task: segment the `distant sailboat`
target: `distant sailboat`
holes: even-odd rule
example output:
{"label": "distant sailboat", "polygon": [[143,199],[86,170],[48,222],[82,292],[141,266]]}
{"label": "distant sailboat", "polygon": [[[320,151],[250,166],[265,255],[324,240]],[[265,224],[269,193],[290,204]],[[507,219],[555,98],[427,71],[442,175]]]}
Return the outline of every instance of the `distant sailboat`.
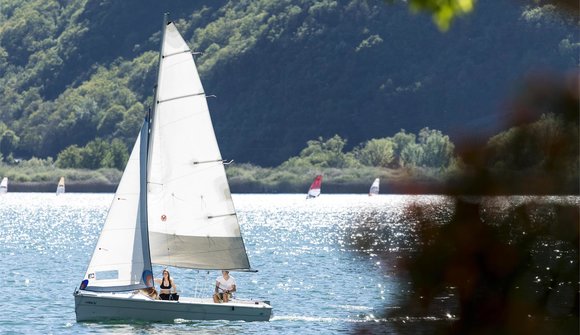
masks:
{"label": "distant sailboat", "polygon": [[8,178],[6,177],[4,177],[1,182],[0,185],[0,193],[7,193],[8,189]]}
{"label": "distant sailboat", "polygon": [[154,288],[152,264],[207,270],[255,271],[250,266],[225,172],[224,165],[214,132],[204,92],[191,51],[174,24],[165,18],[161,38],[162,42],[154,107],[146,117],[121,179],[84,278],[74,294],[76,321],[115,320],[171,321],[175,319],[196,320],[224,320],[269,321],[273,308],[265,301],[235,299],[225,303],[214,303],[210,290],[208,298],[180,297],[178,302],[149,299],[137,290]]}
{"label": "distant sailboat", "polygon": [[372,184],[369,191],[369,196],[378,195],[379,193],[379,185],[380,181],[379,178],[376,178]]}
{"label": "distant sailboat", "polygon": [[310,187],[307,195],[307,199],[314,198],[318,197],[320,195],[321,191],[322,175],[317,175],[314,180]]}
{"label": "distant sailboat", "polygon": [[56,191],[56,195],[62,194],[65,193],[65,186],[64,177],[61,177],[58,184]]}

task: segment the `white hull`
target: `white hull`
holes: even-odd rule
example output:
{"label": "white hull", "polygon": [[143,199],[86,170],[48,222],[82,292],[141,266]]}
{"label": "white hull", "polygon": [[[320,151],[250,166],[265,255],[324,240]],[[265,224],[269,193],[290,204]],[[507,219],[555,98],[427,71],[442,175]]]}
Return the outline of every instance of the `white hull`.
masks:
{"label": "white hull", "polygon": [[272,308],[266,302],[237,300],[233,302],[216,304],[211,299],[185,298],[181,297],[178,302],[158,300],[153,300],[140,294],[126,293],[101,293],[82,291],[75,291],[75,312],[77,321],[135,320],[166,322],[170,322],[176,319],[193,320],[268,321],[271,316]]}

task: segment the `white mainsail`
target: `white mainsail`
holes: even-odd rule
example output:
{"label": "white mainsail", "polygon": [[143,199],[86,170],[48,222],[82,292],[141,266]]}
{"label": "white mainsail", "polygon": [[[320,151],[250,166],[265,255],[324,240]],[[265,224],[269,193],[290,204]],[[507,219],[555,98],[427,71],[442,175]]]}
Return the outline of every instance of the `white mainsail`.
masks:
{"label": "white mainsail", "polygon": [[225,172],[222,159],[213,129],[204,91],[190,50],[172,22],[165,29],[159,71],[155,111],[152,120],[151,146],[149,156],[148,205],[149,236],[152,263],[198,269],[235,269],[242,270],[250,268]]}
{"label": "white mainsail", "polygon": [[8,178],[6,177],[4,177],[0,183],[0,193],[7,193],[8,189]]}
{"label": "white mainsail", "polygon": [[376,178],[372,184],[369,191],[369,196],[376,195],[380,194],[379,193],[379,187],[380,179],[378,178]]}
{"label": "white mainsail", "polygon": [[141,133],[138,137],[119,184],[91,260],[87,269],[81,289],[96,291],[122,291],[152,286],[148,281],[152,280],[151,265],[148,253],[147,239],[143,237],[140,202],[140,160],[142,143],[141,138],[146,135],[147,121],[143,126]]}
{"label": "white mainsail", "polygon": [[65,193],[65,186],[64,177],[61,177],[59,181],[57,186],[56,195],[62,194]]}

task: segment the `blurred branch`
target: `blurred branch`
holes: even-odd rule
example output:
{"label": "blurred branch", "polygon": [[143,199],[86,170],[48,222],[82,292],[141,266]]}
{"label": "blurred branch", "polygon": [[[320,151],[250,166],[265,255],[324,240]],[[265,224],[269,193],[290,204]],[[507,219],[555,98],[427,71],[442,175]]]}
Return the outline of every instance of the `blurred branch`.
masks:
{"label": "blurred branch", "polygon": [[[405,1],[413,13],[423,12],[431,14],[435,24],[442,32],[446,32],[450,27],[454,19],[469,14],[474,10],[477,0],[410,0]],[[562,13],[573,16],[578,19],[580,12],[580,2],[576,0],[526,0],[520,2],[529,3],[540,6],[547,5],[553,5]],[[396,0],[383,0],[388,3],[392,3]]]}

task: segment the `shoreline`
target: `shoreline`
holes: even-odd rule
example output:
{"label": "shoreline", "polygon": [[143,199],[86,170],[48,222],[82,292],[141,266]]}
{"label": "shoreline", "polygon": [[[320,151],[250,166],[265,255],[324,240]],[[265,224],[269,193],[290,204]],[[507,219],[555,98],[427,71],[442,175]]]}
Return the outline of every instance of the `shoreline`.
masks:
{"label": "shoreline", "polygon": [[[433,182],[416,182],[396,183],[382,182],[380,186],[380,194],[423,194],[446,195],[459,195],[454,192],[449,192],[452,188],[444,184]],[[231,193],[285,194],[306,194],[309,188],[309,184],[302,185],[285,183],[274,185],[269,185],[253,182],[243,182],[235,181],[230,183],[230,189]],[[84,181],[82,182],[67,182],[66,187],[66,193],[115,193],[118,185],[117,183],[113,183],[90,181]],[[370,184],[364,183],[339,183],[325,182],[322,187],[322,192],[326,194],[368,194]],[[57,185],[53,182],[11,182],[8,186],[8,192],[35,193],[55,193]],[[493,194],[487,194],[493,196],[509,195],[568,196],[579,196],[579,192],[542,193],[544,192],[514,192]]]}

